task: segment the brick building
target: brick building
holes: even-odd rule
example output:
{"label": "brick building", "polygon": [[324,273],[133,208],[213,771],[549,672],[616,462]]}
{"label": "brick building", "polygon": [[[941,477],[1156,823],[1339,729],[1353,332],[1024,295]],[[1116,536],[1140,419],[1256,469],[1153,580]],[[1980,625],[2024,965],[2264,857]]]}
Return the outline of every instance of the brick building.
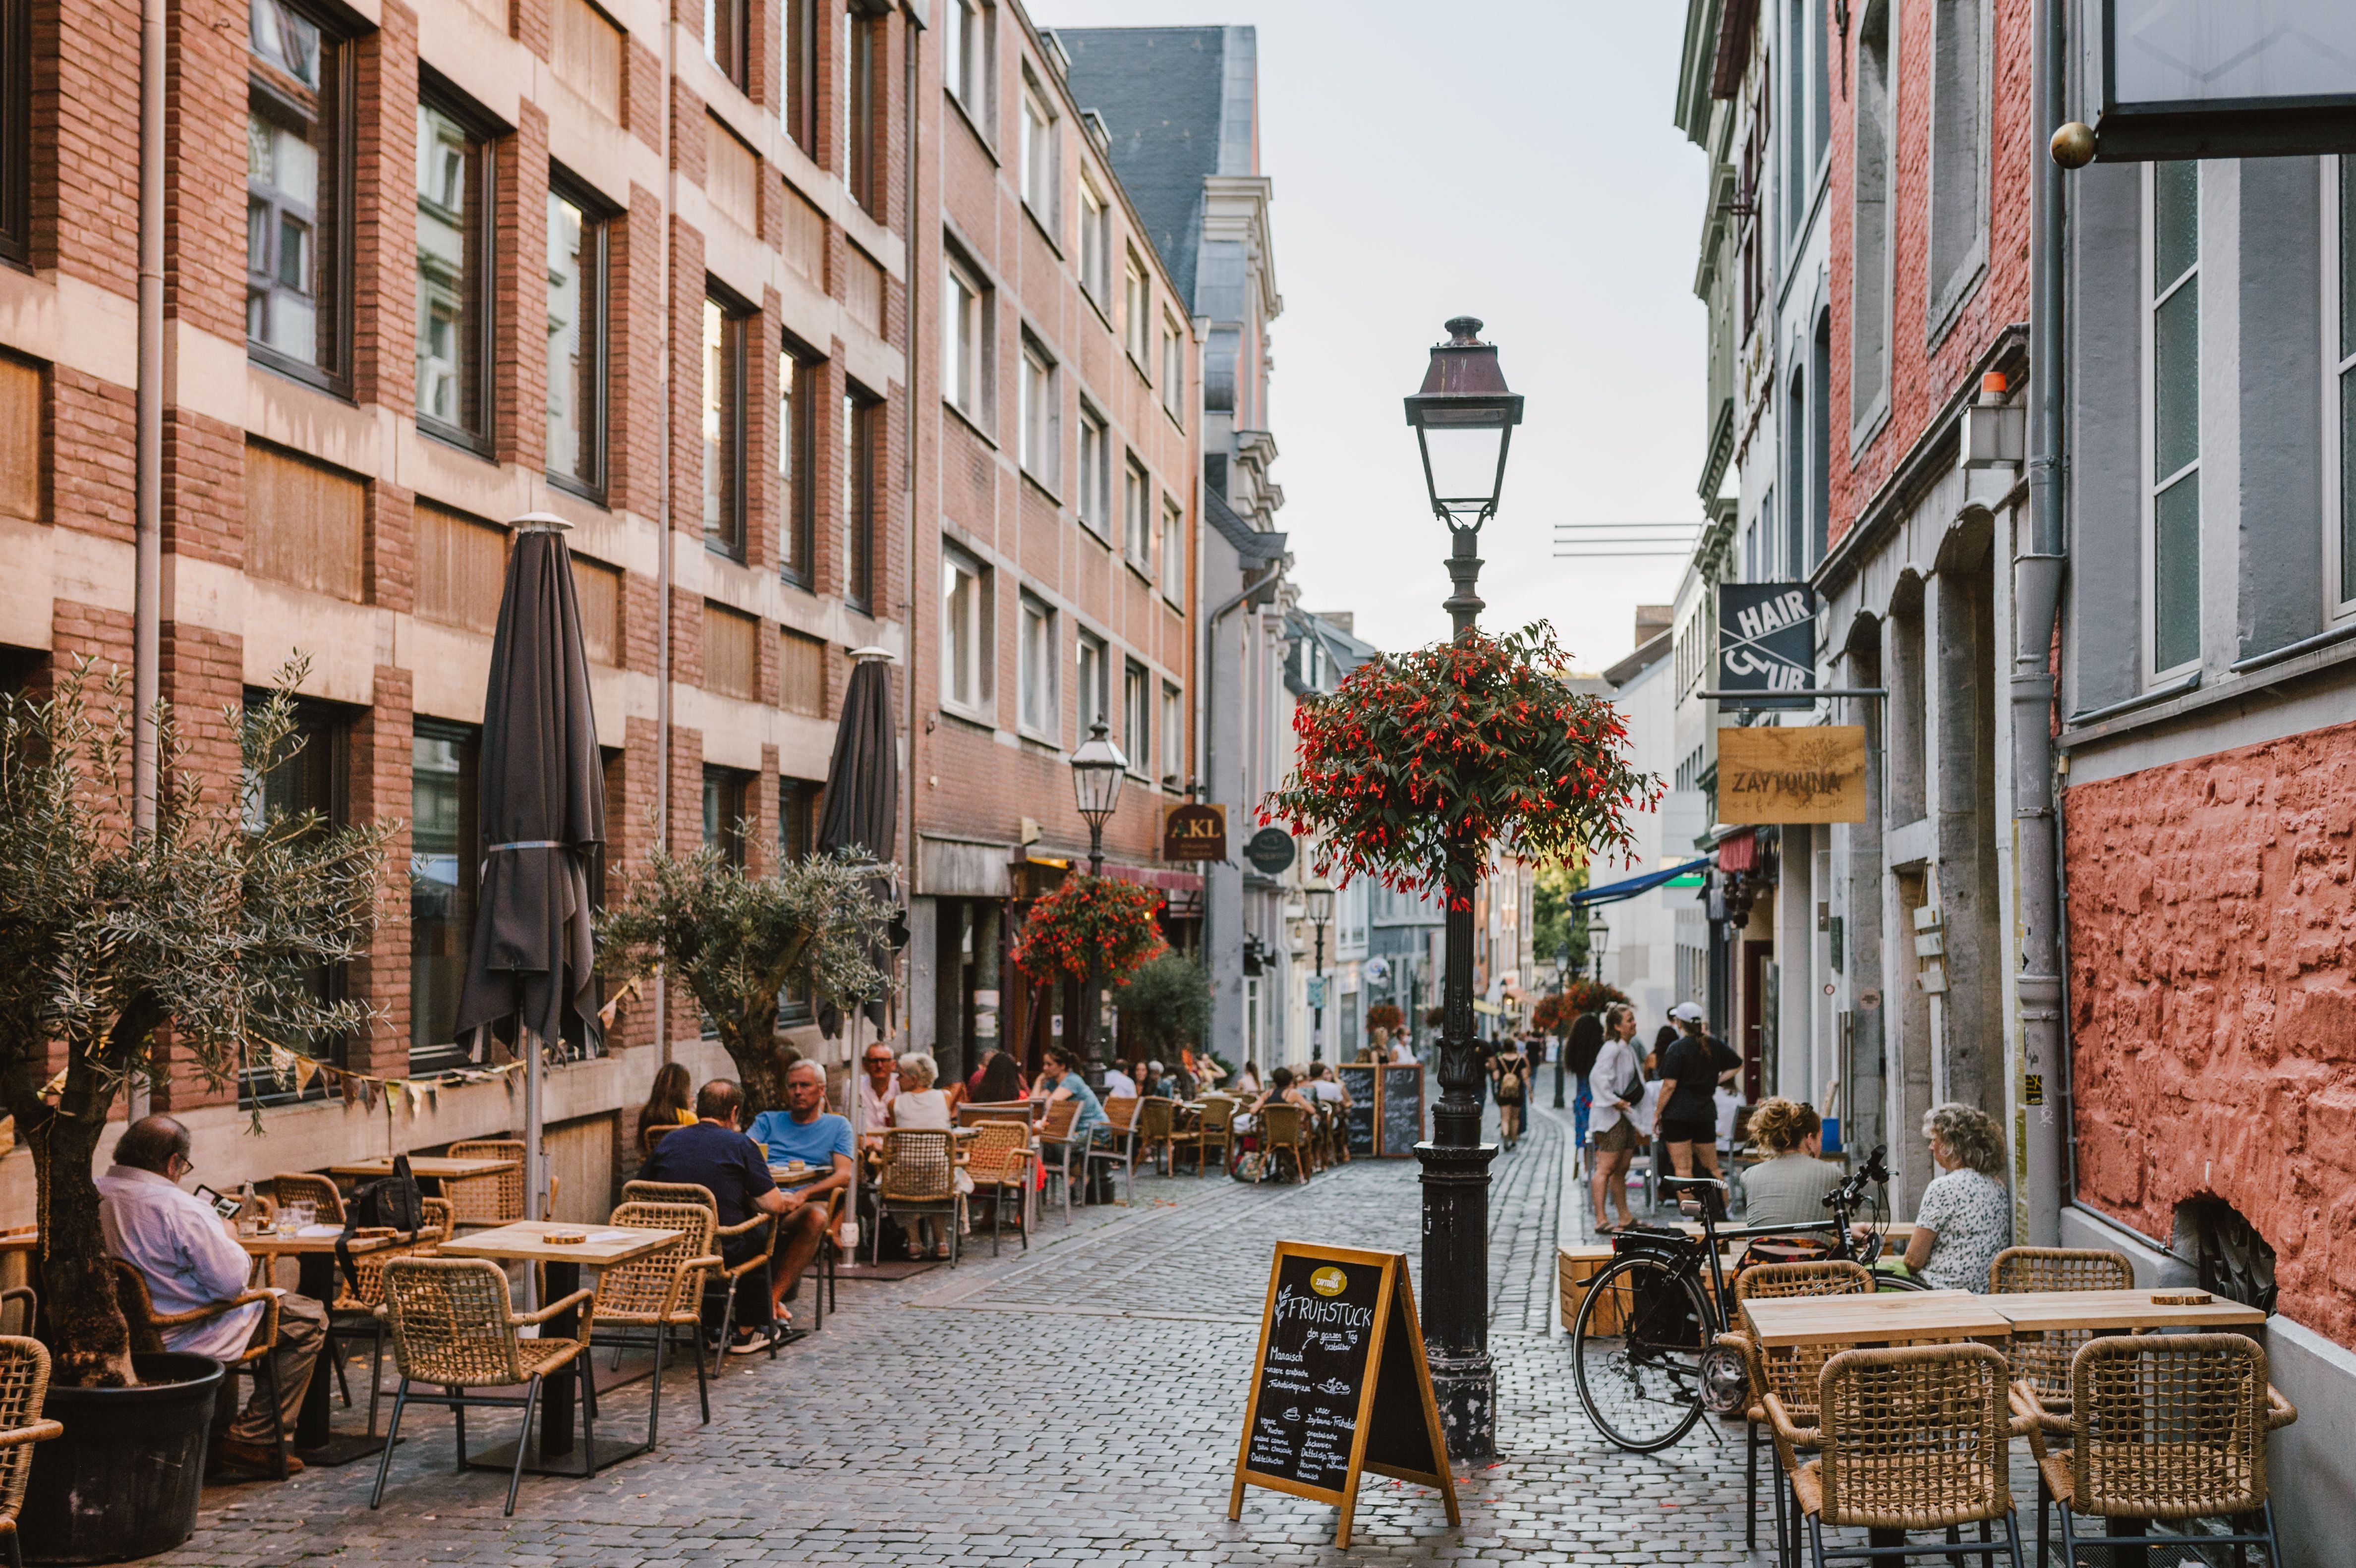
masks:
{"label": "brick building", "polygon": [[[615,858],[714,841],[755,868],[807,844],[851,647],[908,652],[909,302],[910,247],[911,16],[871,0],[713,0],[678,10],[576,0],[276,0],[177,5],[166,47],[170,110],[163,129],[161,440],[148,475],[138,459],[139,7],[6,0],[0,256],[0,663],[19,688],[81,656],[125,666],[152,646],[163,695],[179,705],[211,787],[239,788],[238,741],[216,715],[302,651],[305,755],[262,784],[274,800],[358,821],[399,818],[392,864],[410,868],[407,909],[339,982],[383,1011],[378,1029],[333,1047],[337,1066],[378,1079],[425,1076],[466,1060],[450,1028],[472,920],[474,756],[510,518],[537,510],[569,521],[606,763]],[[215,1186],[386,1147],[426,1147],[519,1125],[519,1102],[498,1083],[447,1084],[378,1120],[326,1078],[252,1140],[231,1099],[176,1069],[156,1102],[190,1120]],[[651,1005],[626,1009],[606,1054],[554,1074],[548,1106],[563,1207],[603,1215],[618,1126],[661,1055]],[[159,500],[159,566],[145,582],[136,560],[142,477]],[[721,1065],[678,993],[667,1032],[699,1069]],[[22,1160],[0,1168],[5,1205],[30,1201]],[[804,1006],[787,1020],[798,1043],[822,1051]]]}

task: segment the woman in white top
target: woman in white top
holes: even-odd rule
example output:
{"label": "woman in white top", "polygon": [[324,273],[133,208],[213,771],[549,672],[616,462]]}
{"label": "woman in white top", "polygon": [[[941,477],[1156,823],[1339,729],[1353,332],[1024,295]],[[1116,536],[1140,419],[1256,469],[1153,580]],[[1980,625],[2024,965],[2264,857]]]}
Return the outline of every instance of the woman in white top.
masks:
{"label": "woman in white top", "polygon": [[1996,1255],[2011,1243],[2012,1204],[1998,1173],[2004,1169],[2004,1147],[1999,1125],[1977,1108],[1952,1102],[1935,1106],[1923,1115],[1922,1131],[1933,1160],[1942,1171],[1925,1186],[1908,1250],[1900,1263],[1881,1262],[1876,1266],[1913,1275],[1933,1289],[1961,1289],[1986,1294],[1991,1287],[1990,1270]]}
{"label": "woman in white top", "polygon": [[1592,1103],[1590,1116],[1592,1159],[1591,1197],[1595,1234],[1607,1234],[1614,1228],[1605,1215],[1607,1192],[1617,1205],[1619,1228],[1636,1223],[1627,1202],[1625,1177],[1638,1145],[1637,1117],[1645,1093],[1642,1062],[1633,1042],[1636,1028],[1633,1008],[1623,1003],[1612,1006],[1605,1018],[1606,1037],[1589,1075]]}
{"label": "woman in white top", "polygon": [[[931,1055],[913,1051],[897,1059],[898,1091],[887,1107],[892,1127],[948,1131],[954,1125],[948,1092],[937,1087],[937,1066]],[[926,1217],[913,1221],[917,1232],[912,1255],[948,1257],[947,1237],[934,1241],[934,1221]],[[961,1195],[972,1190],[971,1178],[961,1167],[955,1171],[956,1190]]]}

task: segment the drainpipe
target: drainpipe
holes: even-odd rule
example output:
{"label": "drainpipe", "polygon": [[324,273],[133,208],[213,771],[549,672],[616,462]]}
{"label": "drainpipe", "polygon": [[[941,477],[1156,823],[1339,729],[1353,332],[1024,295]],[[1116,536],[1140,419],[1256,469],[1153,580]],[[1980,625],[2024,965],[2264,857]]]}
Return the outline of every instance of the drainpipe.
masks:
{"label": "drainpipe", "polygon": [[[924,402],[917,395],[918,351],[918,225],[916,220],[921,122],[917,112],[921,37],[928,23],[921,0],[913,0],[906,9],[904,258],[905,271],[904,323],[907,336],[904,403],[906,430],[905,481],[908,496],[905,559],[908,571],[905,642],[906,653],[905,720],[908,739],[907,795],[907,852],[903,906],[913,924],[918,856],[917,816],[919,800],[917,740],[919,639],[916,634],[918,529],[916,411]],[[902,1016],[913,1038],[915,974],[912,944],[901,953],[906,968]]]}
{"label": "drainpipe", "polygon": [[[675,303],[671,295],[672,229],[678,208],[678,176],[672,145],[678,20],[667,16],[662,27],[662,76],[664,93],[659,139],[665,175],[665,194],[657,249],[658,283],[661,310],[659,371],[662,439],[658,443],[656,513],[659,529],[657,631],[657,843],[668,849],[670,827],[672,696],[672,588],[674,558],[671,448],[675,434],[676,390],[674,358]],[[668,1019],[668,964],[655,970],[653,1007],[660,1064],[668,1065],[674,1057]]]}
{"label": "drainpipe", "polygon": [[[1200,740],[1203,763],[1199,776],[1205,781],[1206,795],[1210,789],[1216,701],[1215,664],[1215,638],[1219,622],[1276,582],[1284,571],[1284,560],[1280,558],[1271,562],[1258,577],[1248,581],[1242,590],[1221,603],[1203,623],[1200,667],[1196,686],[1201,697],[1203,717]],[[1209,896],[1209,872],[1206,867],[1204,905],[1203,953],[1207,965],[1215,934],[1213,901]],[[1243,684],[1244,661],[1239,657],[1239,686]]]}
{"label": "drainpipe", "polygon": [[[163,293],[165,200],[166,56],[166,0],[144,0],[142,10],[140,160],[135,421],[134,614],[133,656],[133,821],[137,832],[152,832],[155,825],[158,790],[158,743],[154,714],[160,693],[160,547],[162,416],[164,388]],[[134,1119],[149,1114],[151,1090],[145,1079],[134,1075],[129,1085],[129,1114]]]}
{"label": "drainpipe", "polygon": [[[2015,1202],[2018,1239],[2026,1245],[2056,1246],[2063,1192],[2062,1147],[2067,1066],[2063,1052],[2060,961],[2061,894],[2051,720],[2054,689],[2050,657],[2066,560],[2062,488],[2064,441],[2062,385],[2062,169],[2050,157],[2039,156],[2033,183],[2028,472],[2030,541],[2013,561],[2014,662],[2011,682],[2015,854],[2019,937]],[[2035,0],[2031,66],[2038,146],[2066,118],[2062,0]]]}

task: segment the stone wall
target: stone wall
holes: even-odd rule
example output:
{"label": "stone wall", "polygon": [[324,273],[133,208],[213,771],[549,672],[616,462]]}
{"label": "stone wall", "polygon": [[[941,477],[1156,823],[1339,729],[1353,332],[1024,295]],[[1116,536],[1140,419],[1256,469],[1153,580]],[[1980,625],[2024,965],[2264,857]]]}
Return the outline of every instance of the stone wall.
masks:
{"label": "stone wall", "polygon": [[2356,1345],[2356,725],[2341,725],[2069,789],[2064,795],[2078,1196],[2148,1236],[2171,1236],[2177,1205],[2207,1195],[2228,1200],[2276,1250],[2280,1312],[2344,1345]]}

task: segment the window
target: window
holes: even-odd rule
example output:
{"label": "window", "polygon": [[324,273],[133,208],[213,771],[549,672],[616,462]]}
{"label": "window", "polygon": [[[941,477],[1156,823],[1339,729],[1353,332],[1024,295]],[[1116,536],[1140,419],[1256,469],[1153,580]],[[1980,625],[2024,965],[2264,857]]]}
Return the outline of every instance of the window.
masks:
{"label": "window", "polygon": [[0,257],[24,265],[30,263],[30,197],[32,150],[31,83],[31,0],[0,0]]}
{"label": "window", "polygon": [[1080,282],[1100,304],[1108,301],[1108,256],[1110,238],[1109,211],[1105,198],[1098,193],[1092,179],[1084,173],[1080,184]]}
{"label": "window", "polygon": [[1183,328],[1175,318],[1165,314],[1162,323],[1162,400],[1166,411],[1183,423],[1184,410],[1184,342]]}
{"label": "window", "polygon": [[740,90],[748,90],[751,50],[749,44],[750,0],[704,0],[703,18],[706,55],[721,74]]}
{"label": "window", "polygon": [[846,13],[849,57],[846,98],[846,176],[851,193],[871,215],[883,219],[885,204],[884,165],[879,141],[882,132],[882,18],[864,14],[864,7],[855,0]]}
{"label": "window", "polygon": [[780,707],[786,711],[813,718],[826,717],[827,676],[827,643],[822,639],[783,628],[780,634]]}
{"label": "window", "polygon": [[607,247],[608,225],[604,216],[570,194],[565,184],[552,184],[548,201],[548,330],[546,465],[552,480],[602,500],[605,478],[605,394],[606,371]]}
{"label": "window", "polygon": [[1077,739],[1086,741],[1099,720],[1109,724],[1108,663],[1105,640],[1084,630],[1078,634],[1076,664]]}
{"label": "window", "polygon": [[1173,603],[1183,604],[1186,580],[1186,543],[1183,508],[1176,498],[1165,495],[1162,504],[1159,544],[1160,579],[1164,595]]}
{"label": "window", "polygon": [[990,620],[987,608],[987,572],[978,560],[945,543],[942,560],[942,699],[945,705],[983,718],[988,697],[987,665]]}
{"label": "window", "polygon": [[428,1070],[462,1061],[467,1053],[456,1042],[455,1018],[472,945],[481,852],[477,822],[479,731],[472,726],[451,725],[422,718],[415,721],[412,743],[411,901],[412,972],[410,1070]]}
{"label": "window", "polygon": [[417,222],[416,404],[421,428],[478,450],[487,450],[490,433],[491,312],[486,288],[495,273],[489,139],[451,105],[421,96],[417,114]]}
{"label": "window", "polygon": [[1783,142],[1784,159],[1781,179],[1782,219],[1787,249],[1795,239],[1810,198],[1805,127],[1806,97],[1811,71],[1820,69],[1824,45],[1820,35],[1822,25],[1809,0],[1784,0]]}
{"label": "window", "polygon": [[781,508],[780,572],[784,580],[807,589],[814,583],[815,457],[814,430],[821,367],[790,346],[781,349],[778,358],[778,492]]}
{"label": "window", "polygon": [[798,863],[815,852],[823,796],[822,782],[780,777],[779,784],[779,848],[782,859]]}
{"label": "window", "polygon": [[1938,0],[1933,9],[1928,279],[1932,331],[1935,337],[1977,278],[1986,254],[1987,190],[1984,149],[1987,87],[1983,69],[1986,23],[1984,0]]}
{"label": "window", "polygon": [[1166,684],[1162,688],[1162,768],[1161,781],[1164,789],[1176,789],[1182,782],[1183,762],[1186,756],[1183,696],[1176,687]]}
{"label": "window", "polygon": [[2325,443],[2328,507],[2337,508],[2337,524],[2326,530],[2337,546],[2330,602],[2340,613],[2356,606],[2356,155],[2321,159],[2331,197],[2324,210],[2337,216],[2325,223],[2325,273],[2331,281],[2327,295],[2325,359],[2331,385],[2327,408],[2337,407],[2337,440],[2327,434]]}
{"label": "window", "polygon": [[1082,521],[1099,536],[1109,538],[1110,517],[1108,465],[1111,447],[1110,432],[1102,418],[1083,402],[1079,418],[1079,466],[1076,507]]}
{"label": "window", "polygon": [[742,560],[744,555],[745,336],[744,314],[708,295],[703,305],[702,402],[703,519],[706,548]]}
{"label": "window", "polygon": [[618,123],[622,117],[624,31],[588,0],[558,0],[553,13],[551,65],[556,79],[573,90],[610,123]]}
{"label": "window", "polygon": [[1133,660],[1125,662],[1121,745],[1131,773],[1142,777],[1150,777],[1152,738],[1151,685],[1146,669]]}
{"label": "window", "polygon": [[1890,248],[1889,197],[1895,91],[1896,13],[1890,0],[1869,0],[1861,24],[1857,69],[1851,299],[1851,417],[1853,443],[1875,428],[1888,406]]}
{"label": "window", "polygon": [[1019,444],[1020,462],[1024,471],[1052,489],[1055,485],[1056,408],[1054,364],[1036,343],[1026,338],[1022,350]]}
{"label": "window", "polygon": [[[350,49],[286,0],[256,0],[250,5],[247,326],[250,353],[266,363],[337,387],[348,374],[348,165],[350,155]],[[10,24],[19,40],[29,47],[23,0],[15,0]],[[12,57],[9,78],[29,82],[29,59],[20,68]]]}
{"label": "window", "polygon": [[1145,471],[1133,456],[1126,464],[1124,477],[1123,526],[1124,546],[1130,556],[1142,567],[1148,563],[1142,550],[1142,542],[1150,523],[1151,483]]}
{"label": "window", "polygon": [[760,210],[761,164],[758,155],[717,116],[707,113],[704,118],[705,169],[702,186],[712,211],[750,234],[761,229]]}
{"label": "window", "polygon": [[2151,455],[2147,517],[2149,575],[2147,623],[2152,675],[2162,676],[2198,661],[2200,644],[2200,497],[2201,415],[2199,391],[2199,164],[2169,161],[2148,165],[2147,315],[2145,335],[2148,385],[2146,400],[2146,435]]}
{"label": "window", "polygon": [[985,332],[984,289],[965,269],[953,261],[944,262],[941,316],[943,331],[942,361],[943,393],[947,401],[978,423],[982,416]]}
{"label": "window", "polygon": [[1830,311],[1823,311],[1816,317],[1809,363],[1811,383],[1818,391],[1809,405],[1806,435],[1808,457],[1807,528],[1809,571],[1821,561],[1828,546],[1830,438],[1829,389],[1831,372]]}
{"label": "window", "polygon": [[1055,613],[1048,606],[1026,594],[1023,600],[1020,651],[1020,726],[1024,731],[1043,737],[1054,737],[1057,710]]}
{"label": "window", "polygon": [[760,649],[761,624],[757,617],[708,599],[703,603],[701,627],[701,687],[706,692],[753,702],[760,699]]}
{"label": "window", "polygon": [[1023,199],[1052,235],[1055,229],[1054,214],[1055,145],[1055,123],[1041,91],[1026,76],[1023,96],[1018,166]]}
{"label": "window", "polygon": [[817,0],[783,0],[785,91],[782,96],[781,119],[787,133],[806,155],[816,156],[816,112],[818,98],[818,39]]}
{"label": "window", "polygon": [[[250,832],[262,832],[271,821],[313,816],[323,829],[348,825],[347,769],[347,724],[342,711],[314,701],[299,700],[294,704],[294,727],[288,742],[296,748],[264,771],[256,756],[246,756],[242,782],[244,824]],[[332,1077],[323,1073],[303,1095],[281,1085],[265,1063],[248,1067],[240,1083],[241,1102],[327,1097]],[[345,965],[315,967],[306,976],[314,1000],[331,1004],[346,997],[348,977]],[[286,1043],[318,1060],[344,1064],[347,1043],[339,1037]],[[251,709],[267,700],[267,693],[248,689],[244,700]]]}
{"label": "window", "polygon": [[844,495],[843,499],[844,552],[847,603],[861,613],[872,613],[875,590],[876,502],[876,460],[884,405],[854,386],[847,390],[842,406]]}
{"label": "window", "polygon": [[1738,319],[1739,336],[1747,338],[1762,315],[1770,262],[1767,254],[1768,226],[1764,207],[1764,190],[1770,180],[1772,150],[1769,82],[1772,76],[1763,64],[1748,107],[1747,126],[1740,154],[1737,197],[1739,206],[1749,209],[1733,212],[1738,227],[1740,310]]}
{"label": "window", "polygon": [[740,868],[746,864],[746,819],[749,805],[749,776],[740,771],[709,764],[703,768],[703,811],[702,832],[704,846],[718,849],[728,864]]}
{"label": "window", "polygon": [[1124,347],[1142,372],[1148,362],[1151,301],[1144,264],[1131,250],[1126,256],[1124,276]]}
{"label": "window", "polygon": [[948,0],[942,10],[941,56],[944,87],[978,123],[983,118],[985,81],[985,21],[978,0]]}

